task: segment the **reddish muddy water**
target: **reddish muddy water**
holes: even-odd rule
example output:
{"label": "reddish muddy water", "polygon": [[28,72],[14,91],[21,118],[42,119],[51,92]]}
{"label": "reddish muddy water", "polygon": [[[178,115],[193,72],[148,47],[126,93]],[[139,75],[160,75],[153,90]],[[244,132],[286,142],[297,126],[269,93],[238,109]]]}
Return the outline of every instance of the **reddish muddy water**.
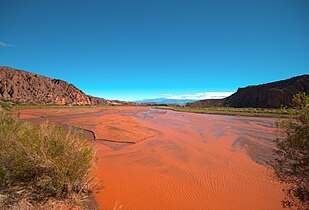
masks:
{"label": "reddish muddy water", "polygon": [[[47,120],[52,122],[66,124],[92,130],[96,136],[97,155],[99,159],[94,172],[97,179],[103,182],[104,188],[94,195],[97,202],[101,209],[112,209],[116,206],[129,210],[148,209],[238,209],[281,209],[280,201],[283,197],[282,186],[273,176],[273,171],[265,166],[264,162],[269,160],[272,146],[271,141],[275,136],[274,119],[186,113],[151,109],[143,107],[113,107],[109,108],[40,109],[21,110],[21,117],[37,123]],[[135,142],[133,143],[122,143],[120,142]]]}

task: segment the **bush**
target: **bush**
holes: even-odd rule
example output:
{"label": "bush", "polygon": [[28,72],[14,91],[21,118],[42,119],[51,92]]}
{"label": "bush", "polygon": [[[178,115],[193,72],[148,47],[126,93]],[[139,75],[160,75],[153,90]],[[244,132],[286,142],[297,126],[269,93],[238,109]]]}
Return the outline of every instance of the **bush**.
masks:
{"label": "bush", "polygon": [[299,209],[309,209],[309,97],[305,93],[294,95],[293,103],[296,108],[298,116],[296,119],[283,121],[278,124],[280,129],[283,131],[283,136],[275,140],[277,148],[275,152],[276,160],[274,167],[276,175],[283,183],[287,184],[287,186],[284,190],[286,197],[282,202],[284,207],[288,207],[295,206]]}
{"label": "bush", "polygon": [[8,110],[12,107],[11,106],[9,103],[5,102],[0,102],[0,112],[2,108],[6,110]]}
{"label": "bush", "polygon": [[91,193],[92,178],[88,175],[93,164],[94,148],[80,133],[74,132],[69,129],[47,123],[37,126],[18,119],[16,120],[9,117],[0,111],[0,189],[2,194],[8,193],[14,195],[15,191],[23,192],[21,198],[26,197],[30,202],[35,203],[45,202],[50,198],[63,199],[67,199],[77,195],[83,195]]}

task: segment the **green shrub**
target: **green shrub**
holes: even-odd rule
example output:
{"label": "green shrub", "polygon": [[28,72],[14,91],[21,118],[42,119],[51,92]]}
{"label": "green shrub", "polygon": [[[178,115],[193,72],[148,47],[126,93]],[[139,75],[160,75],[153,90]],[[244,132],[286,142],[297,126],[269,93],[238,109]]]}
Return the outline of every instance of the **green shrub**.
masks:
{"label": "green shrub", "polygon": [[11,189],[23,189],[22,192],[28,192],[30,202],[41,202],[48,200],[49,198],[66,199],[76,195],[91,193],[92,180],[89,174],[93,164],[94,148],[89,141],[84,138],[81,133],[74,132],[69,129],[47,123],[37,126],[18,119],[16,120],[9,117],[0,111],[0,192],[14,194]]}
{"label": "green shrub", "polygon": [[275,173],[279,180],[285,184],[285,188],[284,191],[287,197],[282,201],[283,207],[290,207],[294,206],[300,209],[309,209],[309,96],[304,93],[301,93],[294,96],[293,101],[297,115],[296,119],[285,120],[278,123],[279,128],[283,131],[282,135],[274,141],[277,147],[275,152],[276,160],[274,165]]}
{"label": "green shrub", "polygon": [[12,107],[11,106],[9,103],[5,102],[0,102],[0,109],[1,111],[1,107],[6,110],[8,110]]}

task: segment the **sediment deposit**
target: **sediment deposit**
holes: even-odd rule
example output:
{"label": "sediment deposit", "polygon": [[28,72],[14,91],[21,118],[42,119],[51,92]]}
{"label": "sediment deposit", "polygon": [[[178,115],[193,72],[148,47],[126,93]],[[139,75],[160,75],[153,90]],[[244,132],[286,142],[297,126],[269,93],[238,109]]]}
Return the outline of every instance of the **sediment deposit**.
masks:
{"label": "sediment deposit", "polygon": [[36,123],[40,123],[47,119],[52,122],[76,126],[93,131],[98,139],[109,139],[117,142],[99,140],[95,141],[99,160],[94,171],[96,178],[103,182],[104,188],[94,195],[99,206],[103,209],[112,209],[116,206],[120,206],[124,209],[220,209],[281,209],[280,201],[283,197],[281,184],[277,182],[273,176],[273,171],[265,165],[267,160],[271,159],[272,140],[277,134],[273,124],[276,120],[269,118],[261,118],[215,115],[184,113],[139,107],[111,107],[106,108],[43,109],[21,110],[21,117]]}

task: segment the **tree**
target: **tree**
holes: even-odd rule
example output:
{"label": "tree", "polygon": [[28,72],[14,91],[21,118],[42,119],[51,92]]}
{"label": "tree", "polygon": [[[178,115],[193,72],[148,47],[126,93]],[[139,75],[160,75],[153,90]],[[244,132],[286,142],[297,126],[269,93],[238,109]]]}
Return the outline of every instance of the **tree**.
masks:
{"label": "tree", "polygon": [[293,100],[293,104],[297,113],[297,117],[295,119],[285,120],[278,123],[279,130],[282,131],[281,135],[275,141],[277,148],[275,151],[275,165],[274,163],[275,174],[279,179],[286,186],[284,190],[286,196],[282,202],[284,207],[296,207],[299,209],[309,209],[309,96],[304,93],[294,95]]}

